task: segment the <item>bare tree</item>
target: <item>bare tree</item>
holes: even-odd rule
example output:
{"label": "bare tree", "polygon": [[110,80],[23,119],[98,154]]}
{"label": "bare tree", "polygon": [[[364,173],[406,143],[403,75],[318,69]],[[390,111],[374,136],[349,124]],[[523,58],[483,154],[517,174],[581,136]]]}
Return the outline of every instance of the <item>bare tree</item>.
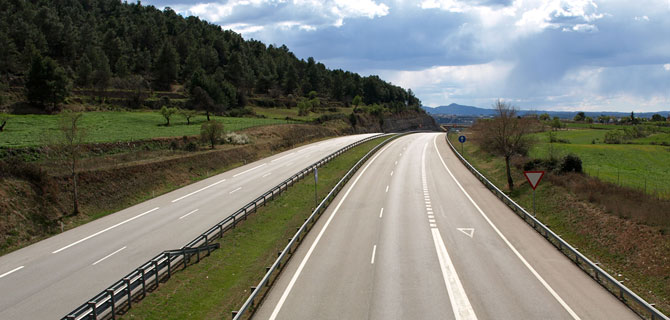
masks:
{"label": "bare tree", "polygon": [[58,149],[67,161],[68,167],[72,182],[73,202],[73,210],[72,214],[75,215],[79,213],[78,192],[78,183],[77,168],[81,153],[82,146],[85,141],[85,130],[79,125],[83,114],[78,112],[72,112],[69,111],[61,113],[59,128],[61,134],[58,143]]}
{"label": "bare tree", "polygon": [[472,128],[477,134],[477,139],[482,149],[492,153],[504,157],[505,161],[508,186],[510,191],[514,189],[514,183],[511,173],[510,161],[513,156],[518,155],[526,155],[532,145],[533,141],[527,134],[532,132],[536,124],[537,120],[530,118],[524,118],[518,117],[516,108],[511,104],[498,99],[494,105],[496,111],[496,115],[494,119],[480,121]]}

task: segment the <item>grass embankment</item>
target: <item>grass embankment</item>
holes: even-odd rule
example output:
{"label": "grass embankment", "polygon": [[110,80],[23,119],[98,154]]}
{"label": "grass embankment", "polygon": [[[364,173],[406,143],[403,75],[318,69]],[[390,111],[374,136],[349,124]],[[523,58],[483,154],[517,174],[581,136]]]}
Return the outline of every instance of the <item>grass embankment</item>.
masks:
{"label": "grass embankment", "polygon": [[[314,208],[314,177],[307,177],[251,216],[228,233],[220,240],[221,248],[213,252],[211,257],[204,259],[200,263],[174,275],[169,281],[139,303],[134,305],[123,318],[160,319],[216,319],[227,318],[242,305],[250,293],[249,288],[256,285],[265,273],[265,268],[271,265],[287,243]],[[319,169],[319,198],[322,199],[361,157],[385,138],[379,138],[356,147]]]}
{"label": "grass embankment", "polygon": [[[190,126],[184,117],[176,115],[171,118],[171,126],[165,126],[165,119],[156,111],[101,111],[99,112],[84,112],[80,126],[86,129],[86,143],[93,143],[142,140],[160,137],[177,137],[197,135],[200,133],[200,126],[207,118],[203,115],[192,117]],[[39,146],[49,143],[48,137],[60,134],[59,129],[59,115],[11,115],[3,132],[0,133],[0,147],[8,147],[15,148],[20,147]],[[245,128],[257,126],[287,123],[287,120],[255,118],[241,118],[210,116],[211,119],[223,122],[225,132],[237,131]]]}
{"label": "grass embankment", "polygon": [[571,130],[561,130],[553,132],[557,140],[564,143],[549,143],[549,132],[534,134],[538,142],[529,153],[532,158],[547,158],[551,155],[558,157],[571,153],[578,155],[582,159],[583,169],[588,174],[608,182],[642,191],[648,194],[663,198],[670,199],[670,147],[661,145],[663,143],[670,145],[670,133],[667,132],[670,128],[657,128],[658,132],[653,133],[646,137],[628,140],[626,144],[607,144],[603,143],[606,134],[619,130],[625,126],[603,125],[597,125],[593,128],[584,128],[579,126],[571,125]]}
{"label": "grass embankment", "polygon": [[[641,193],[629,195],[621,188],[614,190],[601,190],[607,194],[601,195],[597,189],[606,188],[606,184],[598,183],[596,179],[589,179],[576,174],[560,176],[548,173],[536,190],[537,217],[565,240],[577,248],[594,262],[599,262],[601,267],[649,302],[655,304],[657,308],[666,314],[670,312],[670,231],[670,224],[667,218],[668,212],[660,212],[666,219],[652,219],[664,225],[643,222],[648,217],[622,217],[611,211],[607,205],[630,207],[634,210],[647,211],[647,206],[669,205],[664,199],[658,202],[652,197],[646,197]],[[465,157],[475,167],[502,190],[507,190],[504,161],[499,157],[494,157],[482,151],[474,143],[465,143]],[[526,208],[532,208],[532,190],[523,175],[522,167],[512,166],[512,172],[516,187],[513,192],[507,192],[517,203]],[[590,190],[580,192],[575,183],[585,183]],[[451,142],[460,150],[460,145],[457,141],[458,135],[451,134]]]}
{"label": "grass embankment", "polygon": [[140,151],[127,154],[94,157],[83,161],[82,166],[87,168],[79,172],[79,196],[80,214],[72,216],[71,183],[68,175],[41,163],[17,163],[0,161],[0,226],[0,254],[7,253],[61,232],[61,228],[67,230],[170,191],[241,165],[299,145],[337,135],[337,131],[323,126],[305,125],[282,125],[248,128],[243,131],[253,142],[247,145],[219,145],[213,150],[206,148],[196,152],[156,150]]}

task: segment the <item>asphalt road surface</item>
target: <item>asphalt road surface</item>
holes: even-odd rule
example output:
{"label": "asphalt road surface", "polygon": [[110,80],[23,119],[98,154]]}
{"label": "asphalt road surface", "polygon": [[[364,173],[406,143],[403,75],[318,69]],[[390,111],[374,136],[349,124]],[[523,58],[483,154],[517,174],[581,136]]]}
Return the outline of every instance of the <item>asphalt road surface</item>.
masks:
{"label": "asphalt road surface", "polygon": [[444,134],[427,133],[404,136],[389,144],[368,161],[343,190],[309,233],[268,294],[253,318],[259,319],[633,319],[639,319],[636,315],[565,257],[492,194],[461,164],[445,142]]}
{"label": "asphalt road surface", "polygon": [[164,250],[180,248],[188,242],[244,205],[305,167],[340,148],[371,135],[355,135],[318,142],[278,154],[201,181],[118,212],[0,257],[0,319],[59,319],[140,265]]}

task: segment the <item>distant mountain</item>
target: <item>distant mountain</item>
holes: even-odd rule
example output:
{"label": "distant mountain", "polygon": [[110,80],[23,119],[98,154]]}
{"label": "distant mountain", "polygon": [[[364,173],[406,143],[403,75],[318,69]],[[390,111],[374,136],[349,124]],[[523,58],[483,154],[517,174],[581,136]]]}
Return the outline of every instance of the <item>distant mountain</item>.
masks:
{"label": "distant mountain", "polygon": [[432,115],[441,114],[447,115],[470,116],[486,116],[493,115],[495,111],[492,109],[487,109],[476,107],[457,104],[453,103],[447,106],[440,106],[435,108],[427,107],[423,107],[426,111],[428,113]]}
{"label": "distant mountain", "polygon": [[[444,115],[467,116],[491,116],[495,115],[495,110],[463,105],[453,103],[446,106],[441,106],[433,108],[424,106],[423,107],[426,112],[432,115]],[[540,114],[547,113],[551,118],[556,116],[563,119],[572,119],[580,111],[552,111],[530,110],[520,110],[519,115],[532,114]],[[590,117],[595,118],[601,115],[620,117],[629,116],[631,112],[621,112],[604,111],[600,112],[585,112],[585,115]],[[670,113],[670,111],[661,111],[657,112],[651,112],[635,113],[636,117],[651,118],[652,115],[657,113],[667,117]]]}

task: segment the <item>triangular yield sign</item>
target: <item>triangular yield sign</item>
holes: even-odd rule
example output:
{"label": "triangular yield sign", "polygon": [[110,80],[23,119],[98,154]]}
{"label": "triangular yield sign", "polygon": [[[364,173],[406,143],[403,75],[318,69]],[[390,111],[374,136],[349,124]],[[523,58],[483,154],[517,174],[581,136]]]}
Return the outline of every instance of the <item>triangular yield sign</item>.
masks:
{"label": "triangular yield sign", "polygon": [[543,171],[524,171],[524,174],[534,191],[544,175],[546,173]]}
{"label": "triangular yield sign", "polygon": [[474,232],[474,228],[457,228],[457,230],[458,230],[465,234],[471,238],[473,238]]}

